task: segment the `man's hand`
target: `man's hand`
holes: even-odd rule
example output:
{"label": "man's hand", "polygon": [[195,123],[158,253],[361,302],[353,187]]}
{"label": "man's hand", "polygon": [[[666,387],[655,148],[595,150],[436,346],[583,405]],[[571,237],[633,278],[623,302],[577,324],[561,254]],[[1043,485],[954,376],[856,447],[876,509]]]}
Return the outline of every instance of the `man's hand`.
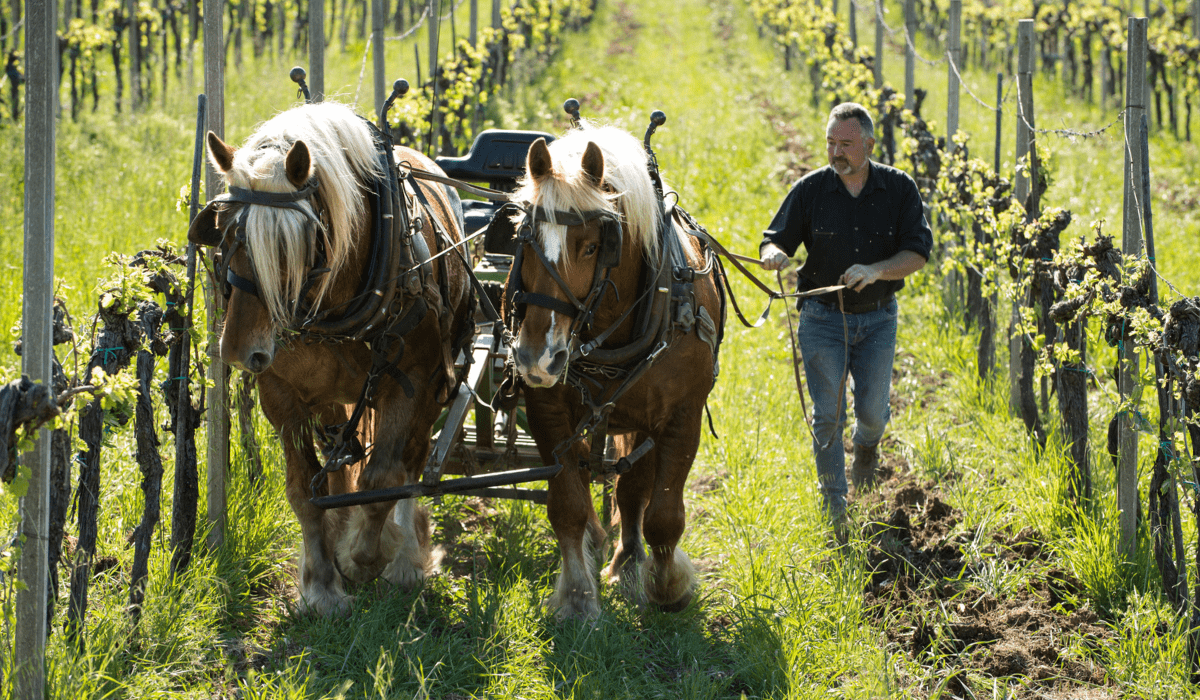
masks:
{"label": "man's hand", "polygon": [[787,254],[774,244],[768,243],[760,250],[760,256],[762,267],[767,270],[778,270],[783,268],[786,264],[788,260]]}
{"label": "man's hand", "polygon": [[856,264],[849,267],[840,278],[839,283],[844,284],[855,292],[861,291],[867,286],[879,280],[882,273],[873,265],[868,265]]}

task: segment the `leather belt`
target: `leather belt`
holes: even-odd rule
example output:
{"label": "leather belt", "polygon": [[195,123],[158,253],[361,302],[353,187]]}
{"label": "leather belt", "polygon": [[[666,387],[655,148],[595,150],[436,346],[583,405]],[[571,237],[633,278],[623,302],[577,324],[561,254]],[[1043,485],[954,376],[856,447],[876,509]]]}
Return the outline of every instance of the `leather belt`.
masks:
{"label": "leather belt", "polygon": [[[884,308],[894,299],[894,295],[890,294],[876,301],[856,304],[844,303],[844,309],[845,313],[852,314],[859,314],[873,312]],[[838,304],[836,300],[832,301],[826,299],[822,297],[815,297],[816,301],[838,310]]]}

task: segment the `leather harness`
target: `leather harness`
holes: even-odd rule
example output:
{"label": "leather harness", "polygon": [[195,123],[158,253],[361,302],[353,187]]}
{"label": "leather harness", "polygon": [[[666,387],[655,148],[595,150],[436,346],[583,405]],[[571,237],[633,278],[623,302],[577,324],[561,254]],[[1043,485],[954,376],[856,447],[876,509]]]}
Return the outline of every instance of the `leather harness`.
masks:
{"label": "leather harness", "polygon": [[[717,265],[714,250],[700,238],[706,263],[702,270],[691,268],[674,227],[686,230],[701,227],[679,207],[666,207],[660,199],[657,234],[661,251],[659,262],[643,284],[639,296],[616,321],[586,342],[579,335],[588,332],[607,290],[614,287],[608,273],[620,258],[621,236],[602,232],[592,287],[582,301],[573,294],[546,255],[534,231],[539,221],[575,226],[603,218],[602,227],[621,226],[616,213],[607,211],[565,212],[507,205],[525,210],[525,218],[517,233],[519,245],[505,291],[508,327],[515,330],[524,318],[524,307],[531,304],[565,314],[572,319],[570,336],[574,342],[563,381],[577,390],[587,410],[570,437],[558,444],[552,452],[560,464],[562,452],[590,432],[591,448],[589,456],[578,465],[597,474],[623,474],[655,445],[650,437],[607,469],[603,463],[609,417],[620,399],[679,338],[693,331],[700,316],[712,328],[701,335],[713,350],[713,382],[719,373],[718,354],[725,318],[725,295],[719,280],[715,280],[720,302],[720,320],[709,318],[706,309],[697,311],[694,282],[697,276],[712,275]],[[521,271],[527,247],[565,294],[569,302],[542,295],[521,290]],[[632,342],[612,349],[602,346],[611,335],[633,317],[636,324]],[[510,362],[498,396],[515,403],[516,371]]]}
{"label": "leather harness", "polygon": [[[451,248],[457,251],[470,277],[474,277],[464,255],[439,222],[425,193],[408,176],[413,169],[407,163],[395,164],[391,139],[367,120],[382,175],[365,184],[373,216],[371,224],[372,245],[362,285],[354,297],[333,307],[314,309],[307,298],[314,285],[329,272],[321,240],[317,236],[314,260],[297,299],[293,300],[293,323],[289,328],[295,341],[310,343],[367,342],[371,351],[371,367],[350,417],[346,422],[317,429],[327,462],[309,484],[315,497],[328,474],[366,457],[366,450],[357,436],[358,425],[366,408],[372,404],[385,375],[397,383],[410,400],[416,393],[412,382],[400,368],[407,336],[432,312],[439,323],[443,360],[431,379],[441,379],[438,401],[444,405],[456,394],[462,376],[455,372],[454,358],[461,353],[470,364],[474,324],[467,322],[458,338],[450,338],[455,314],[451,304],[446,255]],[[237,275],[228,264],[239,249],[246,246],[245,223],[250,204],[293,209],[304,213],[316,228],[322,225],[314,203],[311,210],[298,204],[318,193],[319,185],[314,177],[302,189],[288,193],[267,193],[235,188],[211,201],[208,207],[244,206],[222,233],[216,275],[228,297],[234,287],[258,297],[257,281]],[[426,225],[433,226],[436,251],[431,252],[422,233]],[[472,318],[477,300],[477,286],[471,289],[466,314]]]}

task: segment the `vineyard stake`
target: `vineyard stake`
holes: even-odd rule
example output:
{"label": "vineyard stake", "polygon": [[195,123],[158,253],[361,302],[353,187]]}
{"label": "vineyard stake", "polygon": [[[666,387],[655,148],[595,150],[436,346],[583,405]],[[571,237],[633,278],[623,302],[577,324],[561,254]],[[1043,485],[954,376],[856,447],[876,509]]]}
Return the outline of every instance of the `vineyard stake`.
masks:
{"label": "vineyard stake", "polygon": [[[193,310],[197,253],[195,244],[189,243],[187,251],[187,286],[183,293],[186,307],[186,319],[184,337],[180,340],[178,370],[179,381],[175,432],[175,476],[172,504],[172,570],[177,571],[185,567],[189,558],[194,535],[198,495],[198,478],[194,442],[194,428],[189,384],[190,374],[191,331],[194,317]],[[197,118],[189,213],[189,222],[193,221],[199,210],[200,173],[204,159],[204,135],[208,112],[206,95],[202,94],[197,97]]]}
{"label": "vineyard stake", "polygon": [[874,87],[878,89],[883,87],[883,34],[884,30],[883,23],[883,11],[882,0],[875,0],[875,49],[874,72]]}
{"label": "vineyard stake", "polygon": [[[24,232],[23,331],[22,371],[37,383],[52,384],[52,320],[54,252],[56,117],[58,79],[57,0],[28,3],[25,32],[26,62]],[[45,648],[47,625],[49,480],[51,465],[50,430],[39,429],[34,447],[22,462],[32,470],[28,490],[20,502],[20,532],[25,540],[19,563],[20,579],[25,587],[16,591],[16,631],[14,655],[14,697],[20,700],[42,700],[45,690]]]}
{"label": "vineyard stake", "polygon": [[1000,174],[1001,163],[1002,127],[1003,111],[1002,105],[1003,99],[1003,81],[1004,77],[1002,72],[997,72],[996,104],[995,127],[994,173]]}
{"label": "vineyard stake", "polygon": [[324,97],[324,52],[325,48],[324,27],[324,0],[309,0],[308,14],[309,18],[309,82],[313,103],[322,102]]}
{"label": "vineyard stake", "polygon": [[430,129],[428,143],[430,158],[436,158],[439,154],[440,123],[438,104],[440,93],[440,81],[438,75],[438,45],[440,37],[440,0],[429,0],[428,26],[428,45],[429,75],[432,86],[432,102],[430,118]]}
{"label": "vineyard stake", "polygon": [[915,7],[915,0],[905,0],[904,10],[905,16],[905,37],[906,41],[905,52],[905,98],[904,109],[911,110],[914,105],[915,75],[915,30],[916,26]]}
{"label": "vineyard stake", "polygon": [[371,0],[372,18],[372,41],[375,98],[374,105],[374,112],[377,116],[382,108],[383,104],[390,92],[386,85],[385,43],[384,38],[385,12],[383,0]]}
{"label": "vineyard stake", "polygon": [[853,46],[857,47],[858,42],[856,20],[856,6],[854,0],[850,0],[848,4],[849,10],[848,30],[850,39]]}
{"label": "vineyard stake", "polygon": [[[207,516],[211,528],[208,539],[209,548],[215,548],[223,542],[226,506],[226,478],[229,460],[228,368],[220,359],[215,343],[217,323],[224,312],[224,299],[209,283],[205,285],[207,300],[210,360],[208,378],[213,383],[207,394]],[[221,15],[225,2],[210,2],[205,5],[205,89],[207,101],[205,118],[207,130],[224,137],[224,81]],[[178,530],[173,528],[173,570],[185,569],[190,560],[194,531],[194,518],[191,526]],[[206,200],[210,201],[220,193],[223,186],[221,176],[210,163],[206,170]]]}
{"label": "vineyard stake", "polygon": [[[1018,100],[1016,126],[1016,159],[1018,163],[1024,158],[1028,158],[1031,148],[1031,133],[1029,127],[1033,122],[1033,108],[1032,87],[1034,20],[1024,19],[1018,21],[1018,71],[1017,78]],[[1019,331],[1019,300],[1014,296],[1012,301],[1009,331],[1010,360],[1009,365],[1010,397],[1010,412],[1020,414],[1021,409],[1020,386],[1020,360],[1022,341]],[[1030,177],[1019,171],[1015,174],[1014,194],[1018,203],[1024,206],[1030,190]],[[1026,220],[1030,217],[1027,211]]]}
{"label": "vineyard stake", "polygon": [[[1145,75],[1147,60],[1147,18],[1129,17],[1128,24],[1126,103],[1124,119],[1125,169],[1124,208],[1122,251],[1126,258],[1140,254],[1142,250],[1142,211],[1138,203],[1143,197],[1142,168],[1138,129],[1145,112]],[[1120,555],[1127,560],[1133,557],[1136,546],[1136,520],[1139,507],[1137,489],[1137,460],[1138,436],[1128,409],[1118,413],[1118,485],[1117,492],[1120,533]],[[1139,357],[1132,344],[1122,342],[1119,346],[1119,368],[1118,385],[1122,403],[1133,394],[1138,371]]]}
{"label": "vineyard stake", "polygon": [[473,48],[477,48],[478,16],[478,0],[470,0],[470,25],[469,29],[470,33],[469,38],[470,44]]}
{"label": "vineyard stake", "polygon": [[127,44],[129,48],[130,102],[130,113],[137,112],[141,105],[142,100],[140,76],[141,51],[138,27],[139,23],[137,19],[138,0],[126,0],[126,15],[128,19],[127,29],[128,33]]}
{"label": "vineyard stake", "polygon": [[959,116],[959,93],[960,89],[959,74],[962,54],[961,43],[961,22],[962,4],[961,0],[951,0],[949,11],[949,30],[947,51],[949,62],[947,73],[948,79],[948,102],[946,146],[947,153],[953,154],[957,149],[953,139],[958,130]]}

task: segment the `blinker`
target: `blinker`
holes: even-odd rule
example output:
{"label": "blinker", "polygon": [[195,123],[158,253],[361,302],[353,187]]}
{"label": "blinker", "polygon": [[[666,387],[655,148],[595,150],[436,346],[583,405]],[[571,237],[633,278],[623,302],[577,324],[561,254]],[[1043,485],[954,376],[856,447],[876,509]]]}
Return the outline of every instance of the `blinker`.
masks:
{"label": "blinker", "polygon": [[219,246],[222,242],[224,235],[217,227],[216,222],[218,201],[213,201],[206,205],[197,215],[190,224],[188,231],[188,240],[198,245],[214,247]]}

